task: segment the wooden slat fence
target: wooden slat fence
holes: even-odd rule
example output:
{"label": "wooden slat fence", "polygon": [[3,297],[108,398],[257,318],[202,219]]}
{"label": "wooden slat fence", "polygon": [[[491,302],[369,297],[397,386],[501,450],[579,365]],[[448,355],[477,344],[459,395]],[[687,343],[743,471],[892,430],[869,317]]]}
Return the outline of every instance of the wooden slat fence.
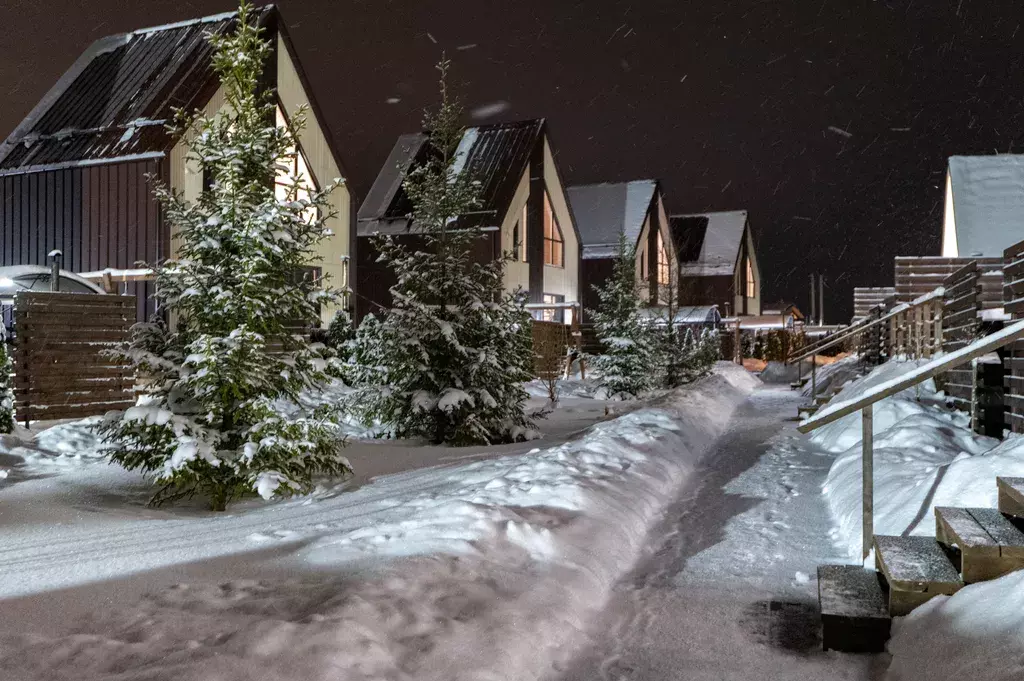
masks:
{"label": "wooden slat fence", "polygon": [[14,310],[13,358],[15,378],[15,412],[19,421],[29,421],[87,417],[126,408],[134,404],[132,367],[120,359],[106,354],[108,350],[124,347],[129,338],[129,329],[136,320],[137,301],[134,296],[99,295],[41,292],[26,292],[15,295]]}
{"label": "wooden slat fence", "polygon": [[853,295],[854,297],[854,322],[867,317],[871,310],[878,305],[887,304],[889,300],[895,298],[895,287],[855,287]]}
{"label": "wooden slat fence", "polygon": [[534,366],[534,372],[536,377],[547,380],[550,376],[560,376],[564,370],[567,353],[572,343],[571,327],[559,322],[533,320],[532,327],[533,350],[535,359]]}
{"label": "wooden slat fence", "polygon": [[[926,294],[942,285],[946,278],[970,262],[976,262],[982,272],[1000,271],[1003,266],[1003,259],[998,257],[954,258],[932,257],[911,257],[901,256],[895,258],[895,286],[897,303],[908,303],[921,296]],[[995,292],[996,288],[990,288],[990,292]]]}
{"label": "wooden slat fence", "polygon": [[[1004,376],[1005,402],[1008,409],[1005,417],[1010,430],[1015,433],[1024,433],[1024,342],[1019,341],[1005,347],[1004,366]],[[1024,319],[1024,241],[1010,247],[1004,251],[1003,286],[1003,310],[1014,320]]]}
{"label": "wooden slat fence", "polygon": [[[958,269],[944,281],[944,319],[942,333],[942,347],[945,352],[952,352],[969,345],[980,333],[979,313],[981,309],[981,273],[976,262],[972,261]],[[974,366],[967,364],[952,370],[943,375],[944,390],[953,407],[974,417],[976,375]]]}

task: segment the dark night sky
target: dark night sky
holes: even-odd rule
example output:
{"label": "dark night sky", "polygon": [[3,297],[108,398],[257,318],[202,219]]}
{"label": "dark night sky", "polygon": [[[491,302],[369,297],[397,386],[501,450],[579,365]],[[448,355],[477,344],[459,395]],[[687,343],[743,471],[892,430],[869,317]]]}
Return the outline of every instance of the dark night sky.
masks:
{"label": "dark night sky", "polygon": [[[358,193],[364,194],[399,133],[417,129],[423,108],[436,99],[434,64],[444,48],[452,58],[468,109],[504,102],[507,108],[481,121],[547,116],[566,180],[575,183],[657,177],[664,180],[670,210],[677,212],[747,208],[758,240],[766,300],[788,297],[806,306],[807,273],[818,269],[829,279],[826,304],[830,321],[849,318],[853,285],[892,285],[892,256],[938,254],[945,159],[948,155],[1024,151],[1018,130],[1024,85],[1021,71],[1024,2],[966,0],[647,0],[643,2],[536,0],[283,0],[279,4]],[[91,41],[104,35],[233,9],[225,0],[49,0],[2,0],[4,25],[0,33],[0,135],[5,136]]]}

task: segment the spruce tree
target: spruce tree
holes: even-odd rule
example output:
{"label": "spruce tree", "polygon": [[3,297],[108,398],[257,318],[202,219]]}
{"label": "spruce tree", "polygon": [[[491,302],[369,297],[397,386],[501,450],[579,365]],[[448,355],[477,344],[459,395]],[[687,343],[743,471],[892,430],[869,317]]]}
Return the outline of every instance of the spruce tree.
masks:
{"label": "spruce tree", "polygon": [[627,242],[625,235],[620,235],[619,254],[613,268],[613,274],[604,287],[594,287],[599,299],[599,309],[591,312],[599,339],[605,347],[604,353],[596,358],[596,366],[601,373],[601,384],[611,396],[625,398],[638,397],[653,387],[656,368],[655,331],[643,318],[640,311],[640,294],[635,272],[635,246]]}
{"label": "spruce tree", "polygon": [[12,380],[13,366],[7,349],[6,336],[6,329],[0,320],[0,435],[12,432],[14,428],[14,397]]}
{"label": "spruce tree", "polygon": [[[316,475],[338,476],[350,473],[333,413],[323,408],[306,417],[285,419],[271,407],[278,398],[296,399],[300,391],[322,382],[323,358],[290,329],[297,323],[312,326],[319,323],[319,306],[336,299],[334,292],[302,273],[316,258],[317,245],[330,234],[324,224],[333,214],[326,199],[337,183],[307,195],[298,176],[281,177],[295,162],[297,132],[305,125],[303,111],[294,112],[290,127],[275,127],[276,96],[261,86],[261,73],[273,52],[252,21],[252,6],[243,1],[234,33],[210,36],[215,53],[212,61],[226,96],[226,106],[214,117],[180,112],[173,131],[189,141],[189,158],[213,184],[193,203],[164,185],[155,184],[155,193],[181,246],[177,258],[153,265],[156,275],[156,298],[171,326],[158,321],[136,327],[128,354],[148,386],[138,405],[103,426],[116,463],[151,474],[161,487],[151,502],[155,504],[199,494],[209,497],[213,510],[223,510],[229,501],[253,490],[265,498],[309,491]],[[286,186],[286,197],[276,196],[275,181]]]}
{"label": "spruce tree", "polygon": [[478,207],[479,183],[473,179],[472,167],[463,167],[456,153],[464,134],[461,105],[447,91],[448,60],[441,60],[441,103],[436,112],[427,114],[423,125],[428,134],[426,159],[407,174],[402,185],[411,202],[416,236],[404,239],[378,238],[379,260],[394,271],[397,281],[391,290],[393,305],[378,323],[361,332],[362,354],[373,358],[372,376],[364,375],[365,382],[377,384],[362,391],[356,398],[365,422],[382,424],[395,437],[425,438],[433,442],[460,445],[502,442],[526,437],[530,424],[524,412],[527,395],[522,383],[531,378],[530,319],[520,294],[503,290],[503,276],[508,256],[480,263],[473,255],[474,245],[485,236],[478,228],[459,219]]}

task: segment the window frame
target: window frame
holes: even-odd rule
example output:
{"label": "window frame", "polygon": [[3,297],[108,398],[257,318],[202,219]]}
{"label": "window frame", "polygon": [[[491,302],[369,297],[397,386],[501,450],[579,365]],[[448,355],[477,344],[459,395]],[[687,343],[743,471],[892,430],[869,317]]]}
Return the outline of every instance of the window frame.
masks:
{"label": "window frame", "polygon": [[[544,254],[544,264],[548,266],[565,268],[565,239],[556,215],[555,214],[547,191],[545,190],[543,195],[544,209],[544,228],[543,232]],[[557,263],[555,256],[557,252]]]}
{"label": "window frame", "polygon": [[745,282],[745,291],[746,297],[752,299],[756,297],[755,284],[753,273],[751,260],[749,256],[745,258],[745,268],[744,272]]}
{"label": "window frame", "polygon": [[661,286],[666,286],[670,284],[670,264],[668,258],[668,254],[662,234],[658,229],[656,238],[657,248],[657,283]]}

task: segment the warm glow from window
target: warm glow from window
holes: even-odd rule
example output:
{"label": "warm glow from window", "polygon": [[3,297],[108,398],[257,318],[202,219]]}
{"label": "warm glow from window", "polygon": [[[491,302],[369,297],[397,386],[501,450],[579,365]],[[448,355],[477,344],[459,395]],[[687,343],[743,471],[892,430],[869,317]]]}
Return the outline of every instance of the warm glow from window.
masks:
{"label": "warm glow from window", "polygon": [[[291,166],[286,170],[282,168],[278,170],[275,180],[275,194],[278,201],[283,202],[291,200],[309,200],[312,194],[319,190],[313,180],[305,159],[301,151],[293,147],[288,151],[292,155],[290,160]],[[314,222],[317,217],[317,210],[314,206],[303,211],[303,218],[308,222]],[[287,122],[281,107],[276,108],[277,127],[287,127]],[[293,177],[298,181],[297,191],[295,191],[295,181]],[[294,196],[289,195],[294,190]]]}
{"label": "warm glow from window", "polygon": [[657,235],[658,273],[658,285],[669,285],[669,263],[667,253],[662,235],[658,230]]}
{"label": "warm glow from window", "polygon": [[751,262],[749,258],[745,259],[746,264],[745,269],[746,298],[755,298],[755,284],[753,275]]}
{"label": "warm glow from window", "polygon": [[[560,321],[564,324],[565,311],[557,309],[544,309],[542,312],[542,321]],[[543,304],[554,304],[563,303],[565,299],[564,295],[548,294],[543,294]]]}
{"label": "warm glow from window", "polygon": [[564,242],[562,233],[552,209],[549,197],[545,191],[544,198],[544,263],[550,265],[564,268]]}

